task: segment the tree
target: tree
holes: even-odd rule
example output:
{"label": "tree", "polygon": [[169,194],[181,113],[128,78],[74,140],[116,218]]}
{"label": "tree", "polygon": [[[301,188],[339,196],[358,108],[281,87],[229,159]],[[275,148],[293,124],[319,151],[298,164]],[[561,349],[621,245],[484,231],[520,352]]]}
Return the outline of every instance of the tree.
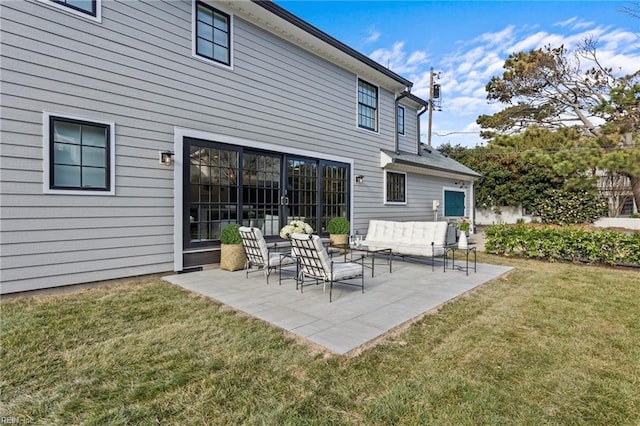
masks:
{"label": "tree", "polygon": [[[521,206],[550,223],[580,223],[591,220],[594,214],[598,215],[602,214],[602,204],[595,184],[596,174],[584,172],[590,166],[585,160],[589,155],[575,155],[576,142],[581,137],[576,129],[567,128],[554,131],[535,127],[531,127],[519,135],[497,135],[488,145],[470,149],[459,146],[443,145],[437,148],[445,154],[482,174],[482,178],[475,188],[476,206],[487,208],[505,206]],[[555,207],[558,212],[549,211]]]}
{"label": "tree", "polygon": [[[576,148],[586,147],[579,155],[584,158],[585,166],[610,170],[629,178],[636,205],[640,207],[640,71],[624,76],[616,75],[613,70],[602,65],[598,59],[595,40],[586,40],[575,53],[570,53],[562,46],[554,48],[550,47],[512,54],[505,62],[505,71],[501,77],[493,77],[486,86],[488,100],[507,105],[504,109],[492,115],[481,115],[476,122],[484,129],[482,136],[489,138],[507,134],[517,134],[533,126],[555,130],[565,128],[575,128],[578,132],[575,141],[581,144],[570,148],[575,152]],[[591,68],[585,70],[584,61],[590,64]],[[558,152],[555,157],[571,154]]]}

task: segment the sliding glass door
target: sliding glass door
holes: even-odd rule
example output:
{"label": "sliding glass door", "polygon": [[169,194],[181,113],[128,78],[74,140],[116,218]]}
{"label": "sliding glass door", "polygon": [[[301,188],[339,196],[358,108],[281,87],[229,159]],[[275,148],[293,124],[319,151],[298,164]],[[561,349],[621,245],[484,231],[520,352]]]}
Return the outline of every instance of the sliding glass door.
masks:
{"label": "sliding glass door", "polygon": [[282,174],[281,155],[253,152],[245,152],[243,156],[242,202],[242,224],[260,228],[266,236],[278,235],[281,227],[280,208]]}
{"label": "sliding glass door", "polygon": [[349,184],[350,170],[348,164],[288,155],[283,153],[263,151],[209,141],[185,138],[183,157],[188,165],[184,171],[183,203],[184,207],[184,247],[188,249],[218,246],[222,228],[229,223],[239,223],[260,228],[267,237],[277,237],[282,227],[292,220],[303,220],[320,233],[324,232],[328,220],[336,216],[349,217]]}
{"label": "sliding glass door", "polygon": [[316,230],[317,228],[317,209],[319,204],[318,195],[318,167],[317,160],[287,157],[286,162],[285,174],[286,190],[283,201],[283,217],[286,219],[285,224],[293,220],[300,220],[307,223]]}

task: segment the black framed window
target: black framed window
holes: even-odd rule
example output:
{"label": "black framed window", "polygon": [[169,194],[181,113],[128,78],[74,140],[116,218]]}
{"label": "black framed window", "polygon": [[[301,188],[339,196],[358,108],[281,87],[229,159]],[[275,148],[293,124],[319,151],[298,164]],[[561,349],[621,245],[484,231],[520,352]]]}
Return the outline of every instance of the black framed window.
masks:
{"label": "black framed window", "polygon": [[377,131],[378,89],[377,87],[366,82],[364,80],[358,79],[358,126],[365,129]]}
{"label": "black framed window", "polygon": [[49,116],[49,189],[97,191],[111,191],[111,186],[111,130],[111,125],[54,116]]}
{"label": "black framed window", "polygon": [[221,64],[227,65],[231,65],[231,16],[208,5],[197,1],[196,8],[196,23],[195,48],[196,54]]}
{"label": "black framed window", "polygon": [[82,13],[92,16],[97,17],[97,0],[51,0],[52,2],[63,5],[69,8]]}
{"label": "black framed window", "polygon": [[406,203],[406,173],[389,172],[389,170],[386,174],[386,203]]}
{"label": "black framed window", "polygon": [[398,106],[397,115],[397,130],[399,134],[404,135],[405,133],[405,108],[401,106]]}

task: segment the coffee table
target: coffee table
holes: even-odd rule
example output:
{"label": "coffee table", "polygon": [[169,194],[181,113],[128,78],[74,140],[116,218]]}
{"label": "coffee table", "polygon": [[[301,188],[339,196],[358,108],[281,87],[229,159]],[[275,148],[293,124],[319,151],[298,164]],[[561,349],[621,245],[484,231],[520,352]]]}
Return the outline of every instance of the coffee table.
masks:
{"label": "coffee table", "polygon": [[[362,253],[366,255],[361,258],[364,266],[372,270],[372,277],[374,277],[375,271],[375,258],[377,254],[381,254],[386,255],[389,266],[389,272],[392,273],[392,264],[393,254],[391,248],[386,248],[370,247],[364,244],[356,245],[358,244],[332,244],[328,247],[339,249],[343,252],[345,261],[347,261],[347,255],[350,255],[350,261],[357,261],[359,260],[354,258],[353,253]],[[363,259],[371,257],[371,265],[367,265]]]}

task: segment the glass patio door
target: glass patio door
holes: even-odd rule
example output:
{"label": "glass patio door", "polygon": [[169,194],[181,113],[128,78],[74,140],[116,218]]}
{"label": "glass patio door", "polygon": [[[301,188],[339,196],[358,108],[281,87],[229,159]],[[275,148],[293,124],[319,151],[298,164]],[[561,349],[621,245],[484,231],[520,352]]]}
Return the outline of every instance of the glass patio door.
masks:
{"label": "glass patio door", "polygon": [[242,183],[242,221],[244,225],[260,228],[265,236],[278,235],[281,228],[281,218],[280,206],[282,182],[281,163],[281,155],[275,154],[244,152],[243,156]]}
{"label": "glass patio door", "polygon": [[292,220],[301,220],[308,224],[317,230],[317,211],[320,204],[318,186],[319,182],[318,175],[318,164],[317,160],[308,159],[286,156],[285,161],[284,179],[285,187],[281,201],[282,213],[282,219],[281,226],[283,226]]}
{"label": "glass patio door", "polygon": [[348,164],[304,157],[291,156],[281,152],[265,151],[193,138],[185,138],[183,150],[185,165],[183,172],[183,247],[188,250],[219,247],[221,231],[224,226],[231,223],[239,223],[260,228],[265,236],[277,238],[282,227],[292,220],[301,220],[313,227],[316,232],[323,233],[327,223],[332,217],[349,215],[350,168]]}

